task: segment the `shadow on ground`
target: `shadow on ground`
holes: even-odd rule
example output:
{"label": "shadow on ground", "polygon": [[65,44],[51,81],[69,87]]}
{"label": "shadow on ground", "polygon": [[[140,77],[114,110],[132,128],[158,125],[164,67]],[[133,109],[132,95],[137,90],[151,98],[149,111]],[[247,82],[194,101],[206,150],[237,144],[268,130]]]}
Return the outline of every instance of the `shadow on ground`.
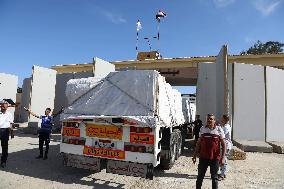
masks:
{"label": "shadow on ground", "polygon": [[[196,174],[187,174],[175,173],[164,171],[158,168],[155,168],[154,172],[154,176],[158,177],[181,178],[191,179],[196,180],[197,176],[197,171]],[[191,146],[187,146],[190,148],[185,148],[182,152],[181,156],[190,157],[189,161],[191,161],[191,157],[193,156],[194,150]],[[204,179],[212,179],[208,176],[205,176]]]}
{"label": "shadow on ground", "polygon": [[[59,153],[59,144],[57,145],[51,145],[49,155],[47,160],[35,159],[39,152],[37,148],[32,149],[28,149],[21,151],[10,153],[8,158],[7,167],[0,169],[2,171],[8,172],[16,174],[21,175],[37,178],[45,180],[53,181],[66,184],[74,184],[72,183],[83,185],[91,186],[94,188],[103,189],[122,188],[125,184],[117,183],[107,180],[97,179],[90,177],[94,172],[87,170],[68,167],[64,167],[62,161],[63,161],[61,156]],[[114,184],[117,187],[113,187]]]}
{"label": "shadow on ground", "polygon": [[[38,144],[36,141],[31,143],[27,143],[33,147],[33,149],[28,149],[20,151],[10,153],[9,156],[6,169],[1,168],[0,170],[3,171],[12,173],[41,179],[46,180],[53,181],[65,184],[77,184],[91,186],[94,188],[110,189],[113,188],[122,188],[126,185],[120,183],[116,183],[108,180],[98,179],[91,177],[94,172],[87,170],[68,167],[63,167],[63,159],[59,152],[59,144],[55,145],[50,145],[50,149],[49,156],[48,160],[41,160],[35,159],[39,152],[38,148]],[[172,173],[166,172],[155,168],[154,173],[154,177],[166,177],[179,178],[196,179],[196,175],[183,174],[179,173]],[[19,137],[23,137],[37,138],[38,135],[26,134],[19,131],[15,132],[15,136]],[[181,156],[191,157],[193,153],[193,148],[185,148]],[[56,142],[60,142],[60,134],[53,134],[51,137],[51,141]]]}
{"label": "shadow on ground", "polygon": [[[30,134],[24,133],[24,131],[20,129],[16,129],[18,130],[14,130],[14,135],[18,137],[25,137],[34,138],[38,138],[38,135],[36,134]],[[58,142],[60,142],[61,138],[61,134],[59,133],[52,133],[51,137],[51,141]]]}
{"label": "shadow on ground", "polygon": [[36,138],[38,138],[38,135],[34,134],[27,134],[23,132],[24,131],[17,129],[19,130],[14,130],[14,136],[21,137]]}

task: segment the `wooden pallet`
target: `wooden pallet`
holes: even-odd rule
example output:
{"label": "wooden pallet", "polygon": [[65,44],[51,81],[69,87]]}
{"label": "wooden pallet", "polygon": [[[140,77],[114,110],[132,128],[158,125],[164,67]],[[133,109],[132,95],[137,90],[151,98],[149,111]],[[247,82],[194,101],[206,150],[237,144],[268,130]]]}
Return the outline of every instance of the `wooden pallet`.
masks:
{"label": "wooden pallet", "polygon": [[246,158],[246,153],[242,150],[234,146],[233,147],[228,158],[228,159],[233,160],[245,160]]}

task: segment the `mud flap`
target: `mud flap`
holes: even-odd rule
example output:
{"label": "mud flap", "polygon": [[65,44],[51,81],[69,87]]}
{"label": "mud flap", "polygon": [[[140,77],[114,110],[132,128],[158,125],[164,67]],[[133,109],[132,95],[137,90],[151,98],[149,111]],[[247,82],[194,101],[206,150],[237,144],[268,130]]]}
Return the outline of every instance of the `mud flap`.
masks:
{"label": "mud flap", "polygon": [[131,176],[140,177],[152,180],[153,178],[153,169],[154,169],[152,164],[144,164],[128,162],[112,160],[107,160],[107,166],[106,171],[107,173],[111,173],[125,175]]}
{"label": "mud flap", "polygon": [[68,154],[63,153],[63,162],[64,166],[71,167],[86,169],[91,170],[96,172],[100,172],[101,170],[101,160],[100,158],[88,157],[80,155]]}

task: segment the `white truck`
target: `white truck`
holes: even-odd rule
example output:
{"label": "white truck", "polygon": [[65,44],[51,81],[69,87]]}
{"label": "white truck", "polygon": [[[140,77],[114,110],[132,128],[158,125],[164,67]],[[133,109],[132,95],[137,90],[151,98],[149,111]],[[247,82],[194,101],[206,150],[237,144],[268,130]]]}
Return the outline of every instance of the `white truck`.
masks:
{"label": "white truck", "polygon": [[112,72],[106,77],[100,80],[93,78],[76,80],[72,80],[67,83],[67,87],[66,94],[70,104],[61,115],[62,127],[62,138],[60,146],[60,151],[63,155],[64,165],[68,166],[93,170],[98,172],[105,168],[107,172],[111,173],[136,176],[153,179],[153,168],[159,166],[163,169],[170,169],[181,154],[182,138],[181,126],[185,121],[182,110],[182,100],[181,95],[177,90],[173,89],[157,71],[139,70],[127,70],[129,71]]}
{"label": "white truck", "polygon": [[194,138],[193,127],[194,129],[193,121],[195,120],[196,110],[195,102],[190,101],[190,99],[186,96],[188,95],[182,95],[182,108],[185,120],[185,122],[183,126],[183,134],[185,134],[183,139],[192,139]]}

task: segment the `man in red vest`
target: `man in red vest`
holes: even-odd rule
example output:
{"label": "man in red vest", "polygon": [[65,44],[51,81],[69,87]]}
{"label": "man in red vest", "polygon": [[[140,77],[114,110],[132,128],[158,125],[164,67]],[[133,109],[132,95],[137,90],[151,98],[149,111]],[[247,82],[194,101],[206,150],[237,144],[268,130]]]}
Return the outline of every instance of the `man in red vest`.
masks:
{"label": "man in red vest", "polygon": [[210,170],[212,182],[212,189],[218,189],[218,174],[219,164],[223,165],[225,158],[225,150],[221,150],[219,146],[222,146],[222,149],[226,149],[224,138],[225,138],[224,133],[221,127],[216,125],[215,120],[215,116],[212,114],[207,114],[207,122],[206,126],[202,126],[199,134],[200,136],[197,142],[195,151],[192,160],[195,164],[197,155],[199,155],[198,174],[196,184],[196,189],[201,189],[202,183],[208,166],[210,166]]}

